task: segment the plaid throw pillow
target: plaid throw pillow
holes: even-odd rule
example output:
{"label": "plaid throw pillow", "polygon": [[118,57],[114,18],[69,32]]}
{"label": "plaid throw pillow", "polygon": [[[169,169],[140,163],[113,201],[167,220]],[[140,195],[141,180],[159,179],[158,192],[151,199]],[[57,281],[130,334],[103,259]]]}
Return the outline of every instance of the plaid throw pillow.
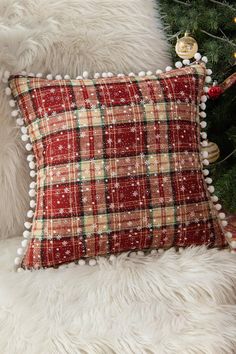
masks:
{"label": "plaid throw pillow", "polygon": [[[9,87],[17,103],[23,118],[18,118],[18,123],[22,124],[23,140],[31,139],[26,145],[27,150],[33,149],[33,154],[28,157],[32,177],[36,176],[36,181],[31,184],[30,196],[34,197],[37,193],[35,212],[29,210],[28,217],[33,217],[32,222],[24,223],[27,229],[24,234],[23,248],[18,250],[19,256],[15,263],[22,268],[36,268],[56,266],[64,263],[75,262],[100,255],[115,254],[125,251],[180,247],[205,244],[211,247],[222,247],[226,245],[226,241],[215,205],[216,199],[210,197],[213,187],[206,184],[212,182],[202,174],[209,173],[202,166],[208,160],[203,160],[200,153],[200,123],[200,119],[205,116],[205,112],[199,112],[199,104],[204,109],[206,97],[203,92],[206,75],[206,68],[202,63],[154,75],[142,73],[138,76],[108,75],[91,79],[81,77],[74,80],[59,77],[55,79],[18,75],[9,77]],[[30,206],[35,207],[33,199]],[[13,116],[19,113],[15,110]]]}

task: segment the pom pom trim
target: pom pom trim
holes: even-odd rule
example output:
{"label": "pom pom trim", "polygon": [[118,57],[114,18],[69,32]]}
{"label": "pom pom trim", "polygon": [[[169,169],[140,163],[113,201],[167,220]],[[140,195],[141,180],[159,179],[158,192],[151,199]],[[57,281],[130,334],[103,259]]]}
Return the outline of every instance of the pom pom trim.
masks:
{"label": "pom pom trim", "polygon": [[[208,177],[210,173],[210,171],[204,167],[209,165],[209,161],[207,158],[206,150],[201,153],[202,165],[202,172],[205,177],[205,187],[209,194],[213,194],[210,199],[214,208],[216,214],[220,225],[227,241],[230,245],[229,238],[229,233],[224,229],[227,225],[226,215],[221,212],[222,206],[218,202],[218,197],[212,193],[216,190],[212,184],[212,178]],[[201,103],[199,105],[199,117],[200,127],[201,133],[200,131],[201,145],[204,147],[208,146],[207,133],[203,130],[206,128],[207,124],[205,120],[200,120],[206,118],[206,114],[205,111],[206,107],[206,103],[208,99],[208,94],[209,89],[208,84],[212,81],[211,76],[213,70],[206,68],[206,73],[207,75],[205,79],[205,85],[203,91],[204,91],[200,99]],[[209,62],[206,56],[203,56],[201,60],[205,63]],[[195,59],[198,61],[201,55],[198,53],[195,54]]]}

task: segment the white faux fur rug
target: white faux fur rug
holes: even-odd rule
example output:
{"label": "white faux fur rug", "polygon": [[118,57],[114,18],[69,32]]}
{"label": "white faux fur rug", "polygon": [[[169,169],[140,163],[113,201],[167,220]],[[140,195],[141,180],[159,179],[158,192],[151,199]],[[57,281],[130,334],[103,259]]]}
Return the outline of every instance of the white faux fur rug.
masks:
{"label": "white faux fur rug", "polygon": [[[0,0],[0,81],[4,71],[8,70],[12,73],[20,71],[49,73],[76,76],[87,70],[92,76],[94,72],[109,71],[115,73],[125,73],[152,70],[165,67],[170,64],[168,51],[169,46],[163,32],[161,23],[156,8],[156,0],[49,0]],[[29,203],[28,191],[29,179],[28,168],[22,147],[21,140],[15,127],[15,119],[10,117],[10,109],[4,93],[3,84],[0,84],[0,193],[0,238],[21,234],[24,220]]]}
{"label": "white faux fur rug", "polygon": [[124,254],[112,261],[101,259],[98,266],[76,266],[66,269],[13,273],[9,268],[12,261],[12,255],[19,240],[11,240],[1,241],[0,278],[0,354],[155,354],[236,354],[236,338],[235,334],[236,324],[236,267],[235,256],[225,251],[207,250],[203,247],[186,249],[180,256],[172,249],[160,255],[128,257]]}

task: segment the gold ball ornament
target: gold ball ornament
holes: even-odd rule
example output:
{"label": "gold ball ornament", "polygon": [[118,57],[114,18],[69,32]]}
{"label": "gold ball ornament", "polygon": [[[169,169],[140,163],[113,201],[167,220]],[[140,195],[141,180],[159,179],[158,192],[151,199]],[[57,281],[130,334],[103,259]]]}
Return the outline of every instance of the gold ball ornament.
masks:
{"label": "gold ball ornament", "polygon": [[197,41],[193,38],[186,32],[184,36],[178,39],[175,47],[175,50],[178,56],[183,59],[190,59],[194,57],[198,50],[198,46]]}
{"label": "gold ball ornament", "polygon": [[202,152],[206,151],[208,152],[208,156],[207,158],[210,164],[213,163],[218,160],[219,156],[220,156],[220,152],[219,148],[217,144],[213,142],[208,142],[208,145],[206,147],[202,147],[201,150]]}

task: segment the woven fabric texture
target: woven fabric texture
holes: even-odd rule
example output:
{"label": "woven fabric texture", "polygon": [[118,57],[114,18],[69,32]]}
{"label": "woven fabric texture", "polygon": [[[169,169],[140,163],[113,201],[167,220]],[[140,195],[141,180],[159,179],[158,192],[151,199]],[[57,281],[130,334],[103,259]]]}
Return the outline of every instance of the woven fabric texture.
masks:
{"label": "woven fabric texture", "polygon": [[31,238],[22,262],[22,268],[35,268],[55,266],[85,258],[134,250],[177,247],[206,244],[210,247],[223,247],[226,242],[202,174],[200,151],[199,105],[205,79],[205,66],[198,64],[154,76],[117,77],[76,80],[50,80],[32,77],[11,76],[9,82],[14,97],[17,101],[30,137],[37,165],[37,203],[31,231]]}

